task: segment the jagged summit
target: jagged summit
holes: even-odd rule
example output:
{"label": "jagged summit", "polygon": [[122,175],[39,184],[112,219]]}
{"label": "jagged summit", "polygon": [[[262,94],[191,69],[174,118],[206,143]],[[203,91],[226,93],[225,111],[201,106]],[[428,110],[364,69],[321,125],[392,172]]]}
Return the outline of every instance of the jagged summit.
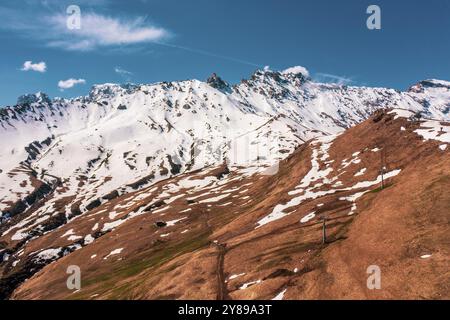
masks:
{"label": "jagged summit", "polygon": [[212,87],[225,92],[229,92],[232,90],[231,89],[228,83],[221,79],[216,73],[212,73],[212,74],[206,81],[206,83]]}
{"label": "jagged summit", "polygon": [[[106,83],[93,85],[88,95],[67,99],[58,98],[50,99],[47,94],[40,92],[33,94],[26,94],[18,98],[17,106],[41,105],[41,107],[49,106],[53,103],[61,104],[81,101],[85,103],[101,100],[110,99],[122,95],[129,95],[144,89],[153,88],[159,86],[165,90],[177,87],[179,91],[187,84],[197,84],[202,82],[195,80],[187,80],[185,81],[163,82],[148,84],[142,84],[126,83],[122,84],[114,83]],[[272,88],[271,92],[291,90],[288,86],[293,86],[302,89],[305,96],[310,88],[303,86],[307,83],[321,90],[334,90],[348,87],[341,85],[316,83],[311,78],[309,72],[305,67],[299,66],[294,66],[281,71],[276,71],[266,68],[257,70],[247,79],[242,80],[241,84],[254,88],[268,86]],[[450,89],[450,81],[434,79],[428,79],[419,82],[409,88],[406,92],[413,93],[422,93],[427,89]],[[206,84],[225,93],[232,93],[241,89],[239,84],[232,86],[215,73],[206,79]],[[373,91],[388,90],[383,88],[363,88],[368,89],[372,89]],[[287,98],[283,93],[281,97]],[[353,87],[355,88],[364,89],[361,87]]]}
{"label": "jagged summit", "polygon": [[410,87],[408,90],[409,92],[413,92],[417,93],[422,92],[427,89],[445,89],[450,90],[450,83],[449,81],[434,79],[426,79],[428,80],[423,80]]}
{"label": "jagged summit", "polygon": [[27,94],[20,96],[17,100],[17,105],[21,106],[35,104],[45,104],[50,105],[52,102],[48,95],[42,92],[37,92],[39,93],[31,94]]}

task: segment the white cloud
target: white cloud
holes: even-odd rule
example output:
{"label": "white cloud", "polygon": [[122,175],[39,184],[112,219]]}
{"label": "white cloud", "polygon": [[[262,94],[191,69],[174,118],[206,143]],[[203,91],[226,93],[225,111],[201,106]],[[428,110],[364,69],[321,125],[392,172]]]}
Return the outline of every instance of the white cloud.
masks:
{"label": "white cloud", "polygon": [[67,25],[67,16],[63,15],[57,15],[49,18],[52,33],[47,44],[53,47],[59,47],[68,50],[76,50],[83,51],[95,49],[99,47],[129,45],[141,43],[146,43],[160,40],[170,35],[165,29],[156,27],[146,23],[144,18],[140,17],[132,20],[122,20],[92,13],[82,14],[81,19],[81,29],[68,30]]}
{"label": "white cloud", "polygon": [[295,67],[291,67],[282,71],[282,74],[290,74],[288,73],[297,74],[301,74],[306,77],[309,77],[309,72],[305,67],[299,66],[293,66]]}
{"label": "white cloud", "polygon": [[124,69],[120,67],[116,67],[115,66],[114,71],[117,73],[121,75],[133,75],[133,73]]}
{"label": "white cloud", "polygon": [[66,89],[69,89],[73,87],[78,84],[84,84],[87,82],[83,79],[74,79],[73,78],[66,80],[62,80],[58,82],[58,86],[60,89],[62,91]]}
{"label": "white cloud", "polygon": [[114,69],[115,72],[119,75],[127,82],[131,82],[131,78],[133,74],[133,73],[124,69],[120,67],[116,66]]}
{"label": "white cloud", "polygon": [[21,70],[24,71],[34,71],[43,73],[46,72],[47,67],[45,62],[34,63],[31,61],[25,61]]}
{"label": "white cloud", "polygon": [[[109,48],[122,47],[145,43],[154,42],[170,37],[170,32],[149,22],[143,17],[132,18],[128,17],[112,17],[90,12],[82,6],[81,17],[81,29],[70,30],[67,25],[69,17],[56,1],[52,0],[46,2],[51,9],[43,11],[39,1],[30,0],[30,5],[20,8],[9,6],[0,6],[0,29],[16,32],[22,37],[47,46],[76,51],[84,51],[107,47]],[[49,16],[48,12],[58,12]],[[106,0],[97,0],[101,3]]]}

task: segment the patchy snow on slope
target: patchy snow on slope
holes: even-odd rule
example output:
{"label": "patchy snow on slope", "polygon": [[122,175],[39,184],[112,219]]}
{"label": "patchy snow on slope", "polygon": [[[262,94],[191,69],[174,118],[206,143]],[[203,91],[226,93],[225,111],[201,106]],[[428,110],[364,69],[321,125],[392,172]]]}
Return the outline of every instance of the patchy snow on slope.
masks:
{"label": "patchy snow on slope", "polygon": [[[354,185],[353,186],[339,189],[331,189],[320,191],[315,192],[310,189],[305,190],[305,192],[302,196],[295,197],[290,200],[285,204],[277,204],[271,213],[258,221],[255,229],[274,221],[278,220],[287,216],[293,212],[285,212],[286,209],[300,205],[304,201],[310,199],[316,199],[316,198],[335,193],[338,191],[344,191],[368,188],[375,185],[381,183],[382,177],[380,174],[375,180],[371,181],[365,181],[359,182]],[[401,172],[401,169],[397,169],[384,174],[384,179],[388,179],[397,175]],[[367,190],[360,193],[358,193],[350,197],[349,199],[354,200],[361,196],[365,193],[371,190]]]}
{"label": "patchy snow on slope", "polygon": [[300,223],[306,223],[313,219],[315,216],[315,212],[311,212],[313,213],[310,213],[304,216],[300,221]]}
{"label": "patchy snow on slope", "polygon": [[[353,159],[348,160],[346,159],[342,160],[341,168],[339,170],[345,169],[346,168],[352,164],[359,164],[361,161],[362,160],[358,158],[357,155],[352,158]],[[358,152],[357,154],[359,154]]]}
{"label": "patchy snow on slope", "polygon": [[170,227],[173,226],[180,221],[185,220],[183,219],[187,219],[187,217],[184,217],[182,218],[169,221],[166,222],[166,227]]}
{"label": "patchy snow on slope", "polygon": [[421,123],[421,128],[414,131],[416,133],[421,136],[426,140],[435,140],[443,142],[450,143],[450,125],[443,125],[438,121],[433,121],[432,120]]}
{"label": "patchy snow on slope", "polygon": [[400,109],[396,108],[398,109],[394,109],[387,113],[390,114],[395,114],[394,119],[403,118],[409,118],[414,115],[414,112],[413,112],[409,110]]}
{"label": "patchy snow on slope", "polygon": [[285,292],[286,294],[287,289],[285,289],[282,291],[273,298],[270,300],[283,300],[284,296]]}
{"label": "patchy snow on slope", "polygon": [[238,288],[241,290],[242,290],[246,289],[251,286],[255,284],[258,284],[262,282],[262,280],[255,280],[257,281],[253,281],[246,283],[245,283]]}
{"label": "patchy snow on slope", "polygon": [[84,238],[84,245],[86,245],[90,244],[95,241],[95,238],[91,236],[93,235],[88,234],[90,235],[86,235]]}
{"label": "patchy snow on slope", "polygon": [[69,230],[62,235],[61,238],[63,238],[67,236],[73,235],[74,233],[73,229],[71,229]]}
{"label": "patchy snow on slope", "polygon": [[[329,158],[328,151],[337,135],[335,135],[317,138],[311,145],[313,148],[312,153],[311,164],[311,168],[309,172],[304,176],[300,184],[294,188],[297,190],[290,191],[288,195],[294,195],[303,192],[305,188],[309,186],[314,182],[321,181],[322,184],[330,183],[331,181],[326,178],[333,170],[330,166],[323,170],[320,170],[319,155],[321,161],[324,162]],[[321,144],[319,149],[313,147],[320,143]]]}
{"label": "patchy snow on slope", "polygon": [[230,194],[224,194],[214,197],[199,201],[199,203],[208,203],[217,202],[230,196]]}
{"label": "patchy snow on slope", "polygon": [[198,189],[202,189],[209,185],[215,181],[217,181],[217,179],[218,178],[209,176],[202,179],[194,179],[186,178],[179,181],[177,183],[180,187],[188,189],[193,189],[191,188]]}
{"label": "patchy snow on slope", "polygon": [[62,250],[61,246],[60,248],[52,248],[44,250],[36,254],[36,259],[40,261],[41,260],[45,261],[57,259],[60,254]]}
{"label": "patchy snow on slope", "polygon": [[238,274],[234,274],[232,275],[227,279],[231,280],[237,278],[246,274],[247,273],[242,273]]}
{"label": "patchy snow on slope", "polygon": [[351,208],[348,214],[349,216],[353,215],[356,211],[357,210],[357,206],[356,203],[353,203]]}
{"label": "patchy snow on slope", "polygon": [[74,241],[78,240],[82,238],[81,236],[73,235],[69,236],[68,239],[70,241]]}
{"label": "patchy snow on slope", "polygon": [[111,251],[108,255],[103,258],[105,260],[109,258],[111,256],[120,254],[123,250],[125,248],[117,248],[119,249],[115,249]]}
{"label": "patchy snow on slope", "polygon": [[101,230],[102,232],[106,232],[111,230],[119,226],[127,220],[117,220],[109,223],[105,223],[102,229]]}

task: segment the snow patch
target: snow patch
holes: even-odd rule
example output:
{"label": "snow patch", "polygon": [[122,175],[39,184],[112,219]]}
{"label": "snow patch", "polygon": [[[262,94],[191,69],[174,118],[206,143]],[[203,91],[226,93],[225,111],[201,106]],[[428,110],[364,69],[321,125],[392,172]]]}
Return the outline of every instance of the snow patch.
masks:
{"label": "snow patch", "polygon": [[313,213],[310,213],[304,216],[300,221],[300,223],[305,223],[311,220],[315,217],[315,212],[311,212]]}
{"label": "snow patch", "polygon": [[241,286],[238,288],[241,290],[247,289],[248,287],[252,285],[261,283],[263,281],[261,280],[256,280],[258,281],[253,281],[246,283],[245,283]]}
{"label": "snow patch", "polygon": [[109,258],[111,256],[119,254],[123,251],[124,248],[117,248],[119,249],[112,250],[108,255],[103,258],[105,260]]}
{"label": "snow patch", "polygon": [[272,299],[270,300],[283,300],[284,296],[285,292],[286,294],[287,289],[285,289],[278,294]]}

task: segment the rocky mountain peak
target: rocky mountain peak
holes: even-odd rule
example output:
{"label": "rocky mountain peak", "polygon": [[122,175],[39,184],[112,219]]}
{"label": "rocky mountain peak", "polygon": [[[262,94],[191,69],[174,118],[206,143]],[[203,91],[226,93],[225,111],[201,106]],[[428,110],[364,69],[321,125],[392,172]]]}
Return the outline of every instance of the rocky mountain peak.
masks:
{"label": "rocky mountain peak", "polygon": [[441,88],[445,89],[450,90],[450,82],[448,81],[433,79],[427,79],[419,82],[412,86],[408,89],[408,92],[412,92],[419,93],[424,91],[424,89],[431,88]]}
{"label": "rocky mountain peak", "polygon": [[230,89],[230,88],[229,84],[220,78],[216,73],[212,73],[212,74],[206,81],[206,83],[212,87],[217,89],[221,91],[229,91]]}
{"label": "rocky mountain peak", "polygon": [[17,101],[17,105],[24,106],[24,105],[39,104],[46,104],[50,105],[51,104],[51,100],[47,94],[40,92],[33,94],[26,94],[19,97]]}

